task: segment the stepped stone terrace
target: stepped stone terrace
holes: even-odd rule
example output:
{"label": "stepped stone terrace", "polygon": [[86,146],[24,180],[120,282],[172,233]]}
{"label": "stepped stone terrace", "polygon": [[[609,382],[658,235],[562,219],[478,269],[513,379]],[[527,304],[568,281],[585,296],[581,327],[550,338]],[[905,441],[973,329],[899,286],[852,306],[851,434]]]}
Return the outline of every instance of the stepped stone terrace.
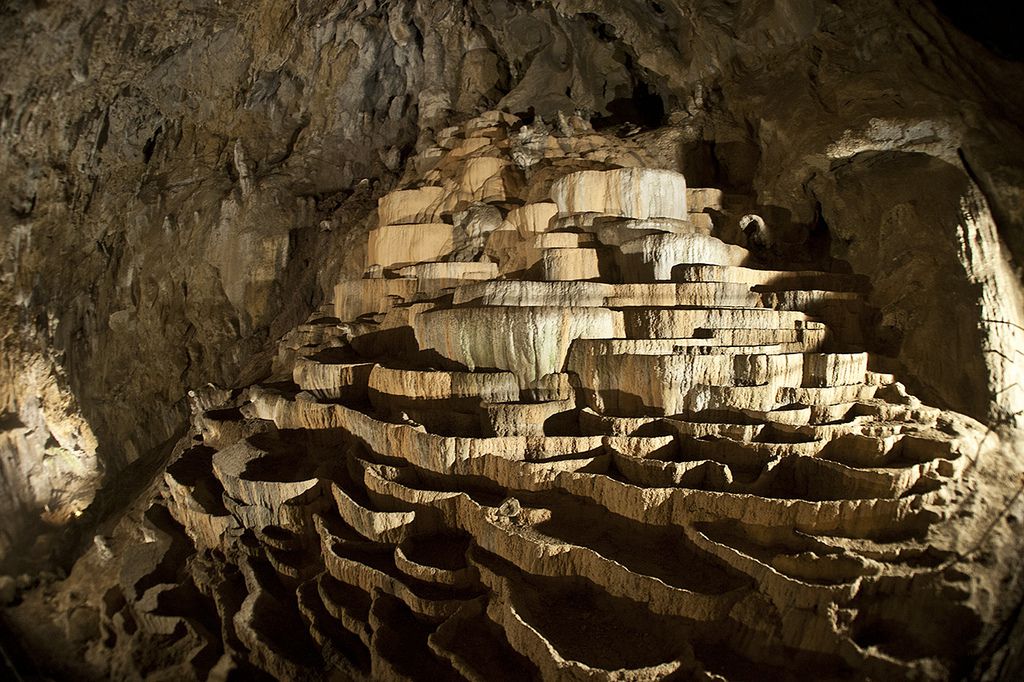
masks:
{"label": "stepped stone terrace", "polygon": [[[513,163],[518,121],[494,112],[449,130],[413,161],[405,186],[380,198],[377,225],[365,238],[365,277],[337,283],[333,303],[281,339],[272,378],[233,390],[211,387],[193,392],[193,434],[166,473],[165,499],[147,513],[157,543],[140,546],[103,621],[113,638],[141,638],[146,632],[186,632],[196,661],[220,653],[201,612],[221,613],[226,645],[246,652],[247,664],[279,678],[523,680],[784,679],[891,679],[952,674],[980,617],[955,566],[967,539],[943,530],[985,444],[983,429],[968,417],[924,405],[869,353],[869,282],[833,261],[826,269],[787,268],[753,249],[738,224],[768,229],[750,218],[752,199],[691,186],[676,172],[644,167],[640,156],[581,127],[574,135],[531,140],[534,166]],[[208,583],[196,578],[192,598],[167,609],[165,569],[189,553],[232,571]]]}

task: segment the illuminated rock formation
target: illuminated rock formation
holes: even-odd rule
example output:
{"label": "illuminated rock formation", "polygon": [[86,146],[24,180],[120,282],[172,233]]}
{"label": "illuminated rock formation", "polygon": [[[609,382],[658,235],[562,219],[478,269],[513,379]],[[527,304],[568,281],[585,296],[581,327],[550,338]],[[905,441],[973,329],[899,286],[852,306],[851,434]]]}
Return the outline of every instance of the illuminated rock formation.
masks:
{"label": "illuminated rock formation", "polygon": [[[152,541],[124,550],[120,582],[108,591],[101,619],[111,649],[127,652],[165,646],[166,658],[148,668],[125,654],[118,670],[187,678],[260,670],[280,679],[619,679],[943,678],[956,674],[993,607],[982,595],[1006,567],[976,561],[971,552],[985,541],[984,520],[956,520],[978,485],[1001,486],[991,475],[1003,456],[975,420],[923,405],[860,349],[866,280],[844,272],[768,269],[744,248],[719,240],[720,224],[731,220],[715,190],[687,188],[679,174],[635,168],[588,169],[549,179],[552,204],[540,200],[528,174],[499,174],[514,120],[491,116],[449,132],[450,150],[427,149],[429,185],[390,193],[379,201],[380,225],[368,234],[367,277],[338,284],[333,307],[283,338],[272,378],[240,390],[197,393],[191,431],[164,475],[164,498],[145,513]],[[501,217],[458,241],[455,219],[483,201]],[[569,158],[586,138],[552,137],[547,145]]]}

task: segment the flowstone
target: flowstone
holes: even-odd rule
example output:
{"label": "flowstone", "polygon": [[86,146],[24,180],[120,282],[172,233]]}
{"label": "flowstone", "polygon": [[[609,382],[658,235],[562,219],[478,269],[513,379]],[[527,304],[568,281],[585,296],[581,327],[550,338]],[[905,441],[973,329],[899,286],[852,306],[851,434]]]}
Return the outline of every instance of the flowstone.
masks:
{"label": "flowstone", "polygon": [[[672,171],[615,167],[597,135],[551,135],[527,174],[508,159],[515,119],[492,114],[446,132],[443,146],[426,150],[411,164],[420,174],[380,200],[379,225],[367,236],[367,278],[339,283],[332,306],[283,338],[271,378],[220,394],[221,404],[200,405],[144,523],[154,539],[120,554],[121,579],[107,591],[99,618],[105,638],[90,653],[119,652],[111,665],[114,677],[161,674],[167,679],[219,679],[231,672],[288,679],[650,680],[676,676],[699,679],[942,679],[958,676],[979,652],[1000,607],[993,597],[1008,568],[988,554],[997,508],[980,503],[978,493],[1012,495],[1009,457],[983,427],[968,417],[920,404],[862,348],[868,282],[847,272],[781,269],[724,240],[721,192],[689,187]],[[501,213],[459,236],[452,217],[482,203]],[[163,656],[139,655],[160,646]]]}

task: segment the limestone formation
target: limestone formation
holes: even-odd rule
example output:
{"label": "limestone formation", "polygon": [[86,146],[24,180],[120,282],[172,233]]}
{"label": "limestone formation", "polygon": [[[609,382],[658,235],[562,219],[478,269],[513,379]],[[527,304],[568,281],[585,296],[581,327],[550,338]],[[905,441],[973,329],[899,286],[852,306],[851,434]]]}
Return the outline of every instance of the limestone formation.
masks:
{"label": "limestone formation", "polygon": [[[972,495],[980,487],[1012,493],[1007,452],[973,418],[923,405],[862,349],[866,281],[847,272],[786,270],[718,237],[694,216],[722,209],[720,191],[688,187],[680,174],[639,168],[571,169],[550,183],[551,202],[523,200],[535,190],[506,157],[514,118],[492,114],[446,132],[444,145],[423,150],[413,166],[430,159],[432,184],[394,191],[379,200],[378,226],[369,232],[365,277],[337,284],[332,315],[318,315],[283,337],[271,378],[195,403],[191,427],[142,522],[153,540],[117,550],[121,578],[106,591],[98,618],[106,647],[131,653],[162,647],[164,657],[128,656],[117,674],[186,679],[269,676],[279,679],[468,680],[843,679],[943,679],[958,676],[998,607],[986,592],[1006,576],[1006,564],[981,559],[993,513]],[[488,254],[467,255],[452,239],[452,215],[482,201],[502,214],[486,235]],[[594,141],[570,137],[544,148],[591,150]]]}
{"label": "limestone formation", "polygon": [[581,171],[567,175],[554,183],[551,197],[561,216],[590,213],[635,219],[654,218],[671,218],[684,219],[688,216],[686,184],[682,175],[671,171],[636,168],[600,171]]}
{"label": "limestone formation", "polygon": [[[691,659],[729,679],[819,678],[1021,680],[1024,676],[1024,574],[1020,571],[1024,405],[1024,52],[1014,15],[998,3],[764,0],[216,0],[25,0],[0,3],[0,654],[3,679],[281,679],[375,677],[602,677],[579,665],[625,668],[612,676],[701,677]],[[952,409],[984,423],[983,443],[932,458],[934,440],[963,426]],[[873,504],[889,531],[866,538],[803,523],[857,522]],[[474,455],[498,451],[529,473],[508,472]],[[474,522],[467,496],[515,538]],[[773,508],[816,509],[774,525]],[[435,465],[466,460],[486,470],[465,473]],[[388,424],[382,441],[358,415]],[[860,664],[887,658],[893,671]]]}

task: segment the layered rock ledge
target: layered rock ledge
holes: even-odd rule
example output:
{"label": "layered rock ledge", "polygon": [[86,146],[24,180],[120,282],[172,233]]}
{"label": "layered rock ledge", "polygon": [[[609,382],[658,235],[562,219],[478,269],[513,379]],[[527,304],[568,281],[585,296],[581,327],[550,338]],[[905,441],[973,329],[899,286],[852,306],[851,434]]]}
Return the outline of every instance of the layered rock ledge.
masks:
{"label": "layered rock ledge", "polygon": [[789,270],[727,240],[743,215],[725,209],[717,189],[687,187],[684,177],[621,154],[615,161],[588,136],[549,136],[543,151],[554,173],[513,173],[508,140],[523,123],[495,112],[444,132],[440,146],[422,151],[405,186],[379,200],[378,224],[367,236],[365,277],[338,283],[333,304],[281,338],[271,377],[250,386],[194,391],[191,429],[138,518],[125,522],[143,537],[83,558],[69,580],[79,582],[97,561],[119,568],[95,615],[103,641],[87,645],[89,660],[116,678],[205,679],[472,679],[947,679],[963,674],[1003,616],[998,597],[1014,567],[1005,557],[1016,541],[992,525],[1017,485],[1010,453],[970,417],[922,404],[865,349],[868,281],[833,261],[827,270]]}

